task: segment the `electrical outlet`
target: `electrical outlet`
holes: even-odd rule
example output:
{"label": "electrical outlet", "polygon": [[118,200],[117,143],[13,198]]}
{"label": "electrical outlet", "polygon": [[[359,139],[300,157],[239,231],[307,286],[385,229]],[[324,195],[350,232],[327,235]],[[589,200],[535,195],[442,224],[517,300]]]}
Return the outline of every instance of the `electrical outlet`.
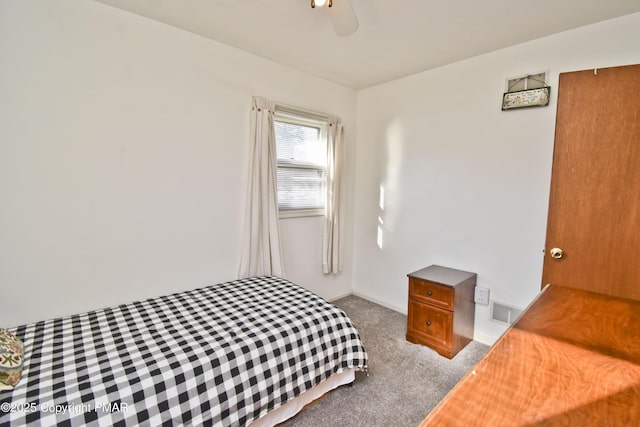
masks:
{"label": "electrical outlet", "polygon": [[489,288],[480,287],[476,286],[475,289],[474,302],[478,304],[487,305],[489,305]]}

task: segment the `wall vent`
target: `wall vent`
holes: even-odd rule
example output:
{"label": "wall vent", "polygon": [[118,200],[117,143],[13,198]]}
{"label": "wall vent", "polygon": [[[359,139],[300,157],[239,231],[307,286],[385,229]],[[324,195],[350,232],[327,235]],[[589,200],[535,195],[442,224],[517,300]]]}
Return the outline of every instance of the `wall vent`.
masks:
{"label": "wall vent", "polygon": [[491,319],[495,321],[503,323],[509,325],[513,324],[522,313],[523,310],[518,309],[514,307],[498,302],[493,301],[491,307]]}

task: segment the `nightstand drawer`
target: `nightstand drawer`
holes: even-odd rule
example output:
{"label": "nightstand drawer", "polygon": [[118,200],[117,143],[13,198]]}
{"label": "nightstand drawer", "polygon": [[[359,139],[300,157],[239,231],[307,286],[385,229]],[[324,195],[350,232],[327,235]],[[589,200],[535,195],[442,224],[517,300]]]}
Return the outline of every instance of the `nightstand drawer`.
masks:
{"label": "nightstand drawer", "polygon": [[409,305],[408,333],[421,334],[426,339],[437,345],[444,346],[451,346],[453,313],[442,309],[410,300]]}
{"label": "nightstand drawer", "polygon": [[440,285],[432,282],[417,279],[409,277],[409,297],[416,300],[441,307],[449,310],[453,310],[454,302],[454,291],[453,287]]}

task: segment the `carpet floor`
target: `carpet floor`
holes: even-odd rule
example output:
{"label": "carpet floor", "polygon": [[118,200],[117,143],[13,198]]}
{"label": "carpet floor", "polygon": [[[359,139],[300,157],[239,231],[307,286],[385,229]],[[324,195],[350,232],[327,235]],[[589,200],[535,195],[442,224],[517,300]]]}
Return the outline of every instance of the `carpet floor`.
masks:
{"label": "carpet floor", "polygon": [[459,380],[490,348],[474,340],[451,360],[441,356],[427,347],[410,343],[405,340],[407,316],[355,296],[349,296],[333,302],[346,312],[358,329],[369,356],[369,375],[358,372],[352,386],[344,386],[333,391],[280,426],[290,427],[326,427],[374,426],[416,427]]}

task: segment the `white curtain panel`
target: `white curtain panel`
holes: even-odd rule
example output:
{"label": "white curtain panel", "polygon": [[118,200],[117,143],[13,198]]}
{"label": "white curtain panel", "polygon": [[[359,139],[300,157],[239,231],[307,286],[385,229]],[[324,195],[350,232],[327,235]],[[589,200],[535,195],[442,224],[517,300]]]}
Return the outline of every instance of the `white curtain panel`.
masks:
{"label": "white curtain panel", "polygon": [[323,234],[323,273],[328,274],[338,274],[343,268],[344,225],[345,221],[344,181],[345,153],[343,127],[338,118],[330,118],[327,145],[327,179],[326,210]]}
{"label": "white curtain panel", "polygon": [[271,275],[284,278],[284,272],[280,242],[277,195],[277,165],[276,146],[274,126],[274,115],[275,103],[259,97],[252,97],[252,104],[250,126],[250,157],[248,189],[243,240],[239,271],[237,275],[241,278],[263,275]]}

